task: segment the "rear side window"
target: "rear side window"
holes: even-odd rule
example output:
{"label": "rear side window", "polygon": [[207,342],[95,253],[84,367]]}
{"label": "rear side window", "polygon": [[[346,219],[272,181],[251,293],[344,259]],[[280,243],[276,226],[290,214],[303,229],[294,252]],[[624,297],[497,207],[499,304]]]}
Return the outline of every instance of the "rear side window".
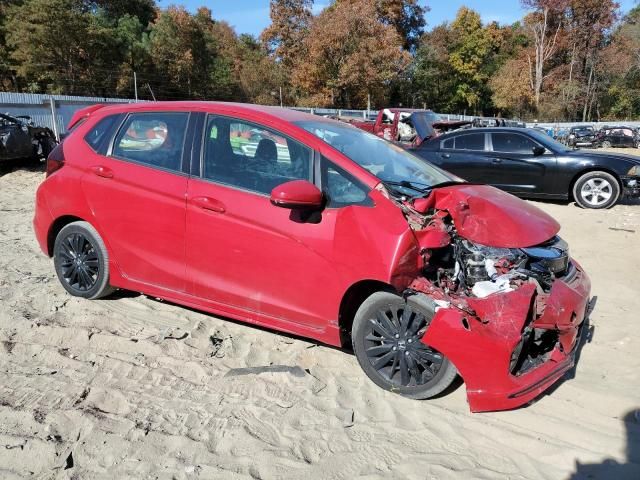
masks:
{"label": "rear side window", "polygon": [[182,155],[189,114],[185,112],[150,112],[130,115],[124,123],[115,139],[112,156],[119,158],[173,171],[180,171],[182,164]]}
{"label": "rear side window", "polygon": [[531,154],[533,147],[539,145],[524,135],[508,133],[491,133],[492,137],[493,151],[499,152],[525,154]]}
{"label": "rear side window", "polygon": [[485,133],[472,133],[470,134],[466,134],[455,137],[455,150],[466,150],[483,151],[485,148]]}
{"label": "rear side window", "polygon": [[[109,141],[112,137],[113,131],[119,122],[121,115],[112,115],[104,118],[97,122],[85,136],[84,138],[87,144],[96,152],[104,155],[106,152],[108,147]],[[72,132],[81,124],[85,122],[84,118],[72,128]]]}
{"label": "rear side window", "polygon": [[454,138],[449,138],[451,139],[448,139],[443,142],[442,143],[442,148],[445,149],[453,149],[454,147]]}

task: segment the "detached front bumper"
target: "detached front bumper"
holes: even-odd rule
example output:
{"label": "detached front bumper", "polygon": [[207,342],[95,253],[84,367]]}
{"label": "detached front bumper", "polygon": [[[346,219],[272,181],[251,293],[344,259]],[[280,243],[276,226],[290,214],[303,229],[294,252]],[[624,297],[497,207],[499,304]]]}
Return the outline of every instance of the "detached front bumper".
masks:
{"label": "detached front bumper", "polygon": [[534,284],[526,284],[514,291],[494,295],[481,299],[469,299],[469,305],[475,312],[474,316],[456,308],[442,308],[438,310],[422,340],[426,344],[440,351],[455,365],[465,382],[471,411],[476,412],[512,409],[526,404],[541,394],[573,367],[583,322],[587,313],[590,295],[590,280],[580,266],[573,262],[574,268],[564,279],[556,279],[549,294],[537,294]]}
{"label": "detached front bumper", "polygon": [[635,198],[640,197],[640,177],[636,176],[622,176],[621,180],[623,187],[623,196],[630,198]]}

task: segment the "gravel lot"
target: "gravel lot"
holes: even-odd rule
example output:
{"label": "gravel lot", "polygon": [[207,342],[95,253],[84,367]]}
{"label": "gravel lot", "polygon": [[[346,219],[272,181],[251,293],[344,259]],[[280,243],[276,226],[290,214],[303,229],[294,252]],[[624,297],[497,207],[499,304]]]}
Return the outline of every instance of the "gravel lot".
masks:
{"label": "gravel lot", "polygon": [[[583,348],[575,375],[530,406],[511,412],[469,414],[462,384],[447,396],[424,402],[408,400],[378,389],[363,376],[353,355],[314,343],[206,315],[137,294],[121,292],[109,299],[92,302],[69,297],[57,282],[51,261],[39,251],[31,227],[34,193],[44,174],[32,169],[11,168],[0,172],[0,413],[0,478],[220,478],[301,479],[404,478],[408,479],[489,478],[532,479],[585,478],[640,479],[640,342],[638,335],[640,304],[640,202],[628,202],[606,211],[587,211],[562,203],[534,203],[561,221],[563,236],[592,279],[597,305],[591,319],[592,339]],[[269,373],[246,367],[285,366]]]}

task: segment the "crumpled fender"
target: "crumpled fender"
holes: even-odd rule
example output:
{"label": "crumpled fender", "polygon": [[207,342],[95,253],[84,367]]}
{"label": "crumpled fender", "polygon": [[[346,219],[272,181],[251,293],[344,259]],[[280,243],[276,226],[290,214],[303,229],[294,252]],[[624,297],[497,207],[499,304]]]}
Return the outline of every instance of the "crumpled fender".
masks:
{"label": "crumpled fender", "polygon": [[456,367],[465,380],[468,391],[481,389],[492,383],[493,372],[501,372],[508,373],[511,353],[521,338],[523,327],[528,317],[535,289],[534,284],[527,284],[516,290],[492,295],[482,299],[468,298],[467,302],[476,313],[476,317],[456,308],[439,308],[421,341],[443,353]]}
{"label": "crumpled fender", "polygon": [[467,299],[469,305],[476,313],[477,317],[455,307],[438,309],[422,339],[423,343],[443,353],[455,366],[465,382],[471,411],[480,411],[486,409],[473,403],[476,395],[482,396],[486,392],[504,391],[504,378],[509,377],[509,366],[512,353],[521,338],[523,329],[529,315],[536,288],[530,283],[514,291],[491,295],[483,299]]}

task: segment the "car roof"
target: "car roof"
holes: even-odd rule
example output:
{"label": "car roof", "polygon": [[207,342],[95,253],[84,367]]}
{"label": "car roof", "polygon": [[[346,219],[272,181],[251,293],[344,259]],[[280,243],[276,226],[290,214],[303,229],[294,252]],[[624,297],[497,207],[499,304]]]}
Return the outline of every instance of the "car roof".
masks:
{"label": "car roof", "polygon": [[491,133],[495,132],[508,133],[525,133],[530,132],[533,128],[521,127],[476,127],[468,129],[460,129],[445,133],[436,138],[440,139],[458,134],[467,133]]}
{"label": "car roof", "polygon": [[126,113],[139,111],[182,110],[186,110],[209,111],[213,113],[224,111],[226,113],[232,112],[243,113],[259,113],[264,116],[289,122],[308,121],[336,123],[343,123],[334,120],[300,111],[282,107],[230,102],[200,101],[160,101],[158,102],[144,102],[120,104],[105,106],[96,111],[102,113]]}
{"label": "car roof", "polygon": [[390,108],[386,108],[382,110],[387,110],[393,113],[401,113],[406,112],[410,113],[423,112],[432,112],[432,110],[428,109],[405,108],[400,107],[394,107]]}

